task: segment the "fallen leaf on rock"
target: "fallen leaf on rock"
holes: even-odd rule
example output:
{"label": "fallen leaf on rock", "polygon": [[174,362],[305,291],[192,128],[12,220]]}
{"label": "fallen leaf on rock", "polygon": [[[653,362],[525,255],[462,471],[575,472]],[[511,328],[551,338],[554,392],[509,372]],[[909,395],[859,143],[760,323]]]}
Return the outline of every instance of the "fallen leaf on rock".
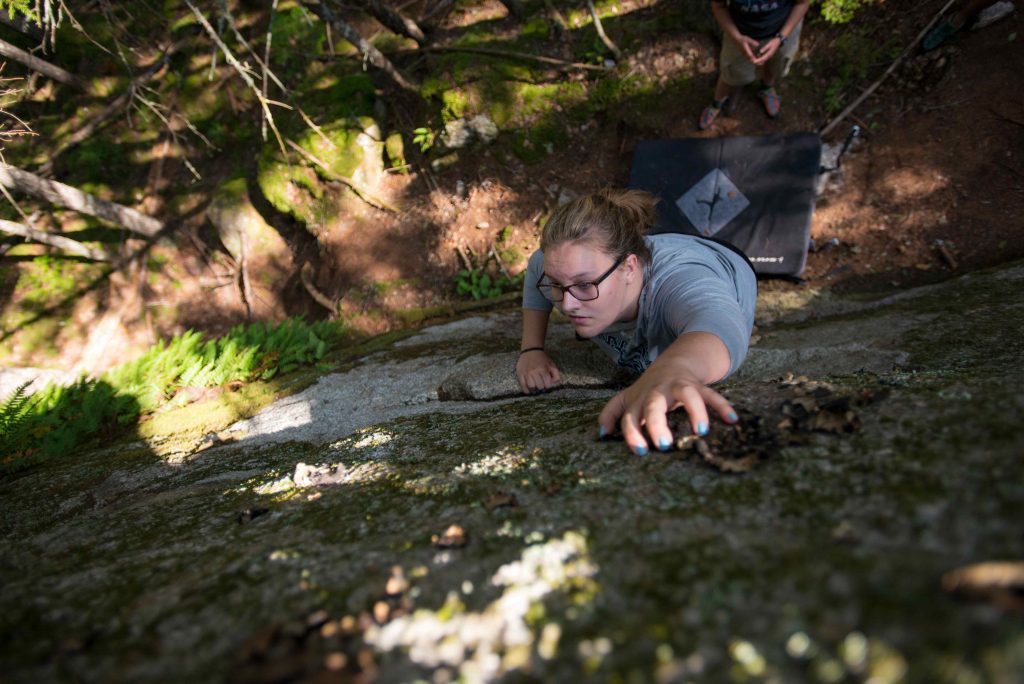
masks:
{"label": "fallen leaf on rock", "polygon": [[519,505],[514,494],[499,493],[500,492],[489,497],[484,503],[486,510],[490,512],[499,507],[515,507]]}
{"label": "fallen leaf on rock", "polygon": [[942,578],[942,586],[948,592],[979,600],[986,600],[1006,611],[1024,615],[1024,561],[990,561],[970,565],[945,573]]}
{"label": "fallen leaf on rock", "polygon": [[467,532],[459,524],[453,524],[448,527],[442,535],[433,534],[431,538],[432,543],[435,547],[442,548],[460,548],[466,546],[469,540]]}
{"label": "fallen leaf on rock", "polygon": [[684,412],[670,415],[669,425],[675,434],[684,433],[676,439],[675,446],[679,451],[696,453],[706,463],[723,472],[734,473],[748,472],[761,462],[763,456],[767,455],[775,448],[776,439],[764,429],[761,418],[745,410],[737,409],[740,419],[736,424],[714,424],[711,428],[709,434],[703,438],[689,433],[689,423]]}

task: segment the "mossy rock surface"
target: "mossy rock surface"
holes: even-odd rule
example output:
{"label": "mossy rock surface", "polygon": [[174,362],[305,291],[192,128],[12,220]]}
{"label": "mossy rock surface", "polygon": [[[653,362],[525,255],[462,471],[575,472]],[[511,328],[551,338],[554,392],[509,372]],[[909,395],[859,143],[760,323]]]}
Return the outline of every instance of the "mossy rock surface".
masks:
{"label": "mossy rock surface", "polygon": [[[797,301],[789,312],[775,310],[751,356],[760,371],[725,383],[761,461],[744,473],[725,473],[686,450],[632,457],[620,441],[596,441],[596,416],[614,389],[564,389],[536,397],[507,397],[518,336],[514,314],[469,318],[378,345],[350,365],[219,434],[213,448],[162,454],[160,437],[55,461],[1,481],[3,558],[0,562],[0,665],[6,681],[268,681],[271,675],[294,682],[324,672],[391,682],[442,679],[473,681],[926,682],[1015,681],[1024,669],[1024,627],[1009,603],[960,597],[943,591],[943,574],[972,563],[1024,560],[1024,448],[1020,321],[1024,304],[1024,263],[866,302],[824,298]],[[836,401],[846,408],[832,429],[802,429],[791,408]],[[554,322],[551,345],[566,369],[587,355],[563,322]],[[464,373],[472,377],[476,400],[439,401],[438,388]],[[832,351],[832,360],[801,365],[808,346]],[[860,367],[847,351],[854,342],[867,361],[880,354],[887,363]],[[728,429],[716,422],[711,437],[726,443]]]}

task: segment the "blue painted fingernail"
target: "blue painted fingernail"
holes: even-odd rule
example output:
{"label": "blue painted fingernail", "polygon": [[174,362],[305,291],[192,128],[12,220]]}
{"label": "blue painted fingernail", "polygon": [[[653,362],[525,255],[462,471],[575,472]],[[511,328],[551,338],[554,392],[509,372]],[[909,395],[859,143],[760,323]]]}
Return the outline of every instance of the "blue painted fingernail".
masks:
{"label": "blue painted fingernail", "polygon": [[658,446],[661,451],[665,451],[669,449],[671,445],[671,441],[669,439],[662,437],[659,441]]}
{"label": "blue painted fingernail", "polygon": [[647,448],[642,445],[636,445],[635,450],[636,454],[640,456],[646,456],[648,452]]}
{"label": "blue painted fingernail", "polygon": [[603,425],[599,425],[599,438],[603,438],[606,434],[606,430],[604,426]]}
{"label": "blue painted fingernail", "polygon": [[738,416],[735,411],[730,411],[727,416],[728,420],[731,422],[735,422],[738,420]]}
{"label": "blue painted fingernail", "polygon": [[709,430],[708,425],[703,422],[697,424],[696,432],[700,436],[704,436],[708,434]]}

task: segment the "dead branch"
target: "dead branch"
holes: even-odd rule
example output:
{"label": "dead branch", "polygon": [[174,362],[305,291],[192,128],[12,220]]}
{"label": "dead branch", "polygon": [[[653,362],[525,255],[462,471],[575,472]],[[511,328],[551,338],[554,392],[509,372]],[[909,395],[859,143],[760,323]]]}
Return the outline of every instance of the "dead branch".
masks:
{"label": "dead branch", "polygon": [[179,41],[172,44],[165,50],[161,58],[131,82],[125,90],[87,123],[64,140],[60,144],[50,155],[48,160],[36,169],[36,173],[47,176],[53,172],[54,165],[56,158],[90,137],[108,120],[127,105],[136,92],[159,74],[169,61],[172,56],[183,46],[183,42]]}
{"label": "dead branch", "polygon": [[35,229],[23,224],[0,219],[0,232],[23,237],[31,241],[51,246],[96,261],[102,261],[107,262],[111,261],[110,256],[104,251],[91,248],[75,240],[62,236]]}
{"label": "dead branch", "polygon": [[454,8],[455,4],[455,0],[438,0],[423,14],[422,21],[434,25],[442,22]]}
{"label": "dead branch", "polygon": [[158,220],[128,207],[101,199],[70,186],[43,178],[13,166],[0,164],[0,185],[43,199],[51,203],[112,222],[129,230],[147,237],[152,237],[164,229],[164,224]]}
{"label": "dead branch", "polygon": [[309,262],[305,262],[300,270],[300,280],[306,290],[314,300],[325,308],[331,313],[333,317],[338,317],[341,299],[333,300],[317,288],[313,282],[313,267]]}
{"label": "dead branch", "polygon": [[[261,59],[240,33],[233,16],[227,6],[226,2],[221,2],[221,9],[236,39],[249,53],[254,60],[261,68],[263,76],[263,95],[267,98],[268,79],[274,83],[281,91],[293,109],[298,112],[304,123],[320,137],[332,149],[336,147],[334,143],[307,114],[293,97],[291,92],[269,67],[269,58],[272,34],[268,31],[266,39],[265,56]],[[275,0],[272,9],[276,8],[277,0]],[[265,131],[263,135],[265,140]]]}
{"label": "dead branch", "polygon": [[360,198],[377,208],[395,213],[400,213],[398,209],[386,201],[374,196],[366,189],[351,179],[335,172],[324,162],[306,150],[290,139],[286,139],[287,144],[307,160],[319,167],[329,179],[343,183],[353,190]]}
{"label": "dead branch", "polygon": [[594,23],[595,28],[600,39],[613,55],[617,63],[621,59],[621,50],[611,40],[606,34],[602,24],[592,0],[586,0],[586,4]]}
{"label": "dead branch", "polygon": [[394,33],[410,38],[420,45],[426,44],[427,40],[422,30],[415,21],[379,0],[359,0],[359,4],[372,16],[384,26]]}
{"label": "dead branch", "polygon": [[464,266],[466,271],[472,271],[476,269],[473,264],[465,250],[465,248],[461,245],[457,245],[456,250]]}
{"label": "dead branch", "polygon": [[948,0],[943,7],[904,50],[902,54],[897,58],[879,78],[852,103],[841,112],[818,132],[821,137],[826,136],[837,124],[848,116],[882,84],[911,53],[939,19],[957,0]]}
{"label": "dead branch", "polygon": [[394,81],[400,88],[409,92],[418,92],[418,85],[411,82],[403,76],[383,54],[367,41],[348,23],[335,16],[325,3],[307,0],[303,3],[326,23],[331,25],[363,55],[365,60],[382,71]]}
{"label": "dead branch", "polygon": [[226,61],[232,66],[257,98],[263,111],[265,119],[273,132],[282,152],[285,150],[283,141],[275,123],[270,108],[270,104],[285,105],[265,99],[254,82],[249,69],[240,63],[210,24],[206,17],[200,12],[190,0],[183,0],[225,57]]}
{"label": "dead branch", "polygon": [[604,72],[604,67],[583,63],[573,62],[545,56],[509,51],[482,48],[452,46],[448,47],[425,47],[422,51],[437,52],[461,52],[540,62],[564,67]]}
{"label": "dead branch", "polygon": [[25,51],[0,39],[0,56],[15,60],[33,71],[38,72],[52,79],[81,91],[86,91],[85,85],[78,77],[63,69],[36,57]]}

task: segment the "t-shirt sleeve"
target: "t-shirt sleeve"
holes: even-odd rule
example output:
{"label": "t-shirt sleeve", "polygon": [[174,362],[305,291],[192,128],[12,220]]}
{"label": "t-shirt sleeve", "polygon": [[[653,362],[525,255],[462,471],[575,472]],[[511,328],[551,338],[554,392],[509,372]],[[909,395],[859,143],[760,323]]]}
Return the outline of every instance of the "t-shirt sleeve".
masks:
{"label": "t-shirt sleeve", "polygon": [[526,276],[523,285],[523,309],[550,311],[554,305],[545,297],[541,293],[536,285],[543,273],[544,267],[544,260],[542,250],[537,250],[531,256],[528,262]]}
{"label": "t-shirt sleeve", "polygon": [[725,344],[730,356],[730,366],[727,376],[739,368],[747,354],[752,324],[750,317],[745,314],[738,301],[735,284],[728,281],[708,267],[700,264],[687,264],[679,267],[661,283],[654,297],[665,325],[676,339],[684,333],[703,332],[714,334]]}

